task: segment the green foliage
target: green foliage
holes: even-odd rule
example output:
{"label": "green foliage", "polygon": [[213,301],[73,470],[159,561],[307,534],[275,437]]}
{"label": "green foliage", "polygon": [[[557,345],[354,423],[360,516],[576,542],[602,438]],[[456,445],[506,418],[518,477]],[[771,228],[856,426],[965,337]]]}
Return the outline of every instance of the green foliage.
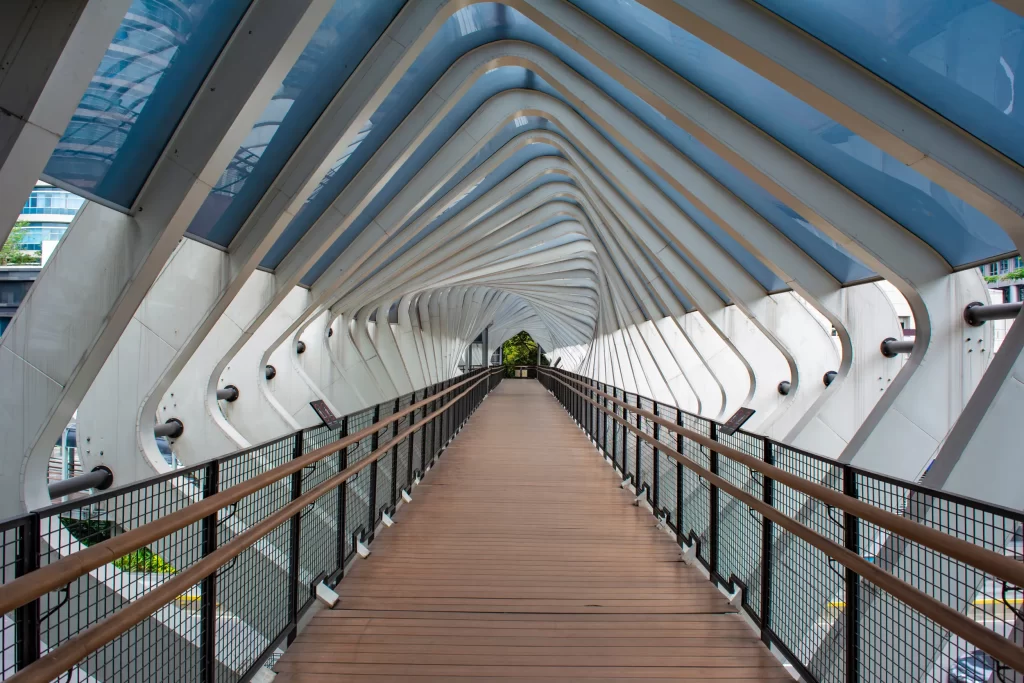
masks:
{"label": "green foliage", "polygon": [[[114,566],[124,571],[160,574],[174,574],[178,570],[147,548],[141,548],[113,561]],[[108,520],[87,520],[61,517],[61,523],[82,545],[88,546],[113,538],[114,524]]]}
{"label": "green foliage", "polygon": [[1021,267],[1000,275],[994,275],[984,276],[985,281],[990,284],[995,284],[1001,281],[1020,280],[1024,280],[1024,267]]}
{"label": "green foliage", "polygon": [[41,252],[30,252],[19,249],[24,237],[28,223],[23,221],[18,221],[13,227],[6,241],[0,251],[0,265],[36,264],[41,262]]}
{"label": "green foliage", "polygon": [[537,357],[537,345],[526,331],[521,331],[503,343],[503,353],[505,373],[505,377],[513,377],[515,365],[535,365]]}
{"label": "green foliage", "polygon": [[[502,346],[505,372],[505,377],[514,377],[514,368],[518,365],[537,365],[537,344],[527,332],[521,331],[506,341]],[[541,365],[549,365],[547,358],[541,355]]]}

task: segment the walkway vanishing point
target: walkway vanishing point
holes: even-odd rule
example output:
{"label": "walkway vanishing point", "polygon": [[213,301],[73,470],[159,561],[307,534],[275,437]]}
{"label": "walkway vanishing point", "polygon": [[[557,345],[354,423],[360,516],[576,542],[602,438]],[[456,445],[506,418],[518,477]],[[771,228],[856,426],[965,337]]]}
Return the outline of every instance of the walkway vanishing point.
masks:
{"label": "walkway vanishing point", "polygon": [[756,681],[793,680],[734,609],[699,571],[681,562],[678,548],[647,511],[632,507],[632,497],[553,397],[535,380],[506,380],[487,399],[415,491],[415,500],[398,511],[395,526],[378,534],[371,557],[357,561],[337,588],[341,597],[334,609],[318,612],[277,664],[277,683],[343,681],[569,681],[584,680],[705,681]]}

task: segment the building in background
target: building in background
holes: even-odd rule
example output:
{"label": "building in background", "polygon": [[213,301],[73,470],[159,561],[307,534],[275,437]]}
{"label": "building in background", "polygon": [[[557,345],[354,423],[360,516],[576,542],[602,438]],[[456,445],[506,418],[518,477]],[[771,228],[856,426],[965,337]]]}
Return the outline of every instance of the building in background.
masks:
{"label": "building in background", "polygon": [[43,245],[51,242],[54,247],[64,234],[68,226],[85,202],[83,198],[65,190],[51,185],[43,181],[37,181],[23,208],[18,220],[22,223],[27,223],[21,243],[23,250],[47,252]]}
{"label": "building in background", "polygon": [[21,250],[40,253],[39,263],[0,266],[0,335],[4,332],[40,272],[85,200],[77,195],[42,181],[37,181],[18,218],[18,223],[25,227],[19,245]]}

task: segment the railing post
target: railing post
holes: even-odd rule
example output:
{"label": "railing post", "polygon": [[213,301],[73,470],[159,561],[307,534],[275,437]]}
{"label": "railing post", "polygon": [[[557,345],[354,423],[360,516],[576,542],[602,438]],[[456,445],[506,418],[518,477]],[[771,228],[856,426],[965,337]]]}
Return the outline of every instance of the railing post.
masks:
{"label": "railing post", "polygon": [[[606,414],[602,412],[601,414],[602,426],[602,450],[604,454],[607,454],[607,418]],[[608,397],[602,397],[602,404],[606,409],[608,405]],[[607,385],[602,382],[602,391],[607,392]]]}
{"label": "railing post", "polygon": [[[618,422],[614,418],[618,416],[618,405],[613,402],[612,407],[613,418],[611,419],[612,431],[612,441],[611,454],[613,467],[617,466],[617,460],[616,447],[618,431]],[[617,390],[613,387],[612,395],[617,397]]]}
{"label": "railing post", "polygon": [[[336,521],[337,525],[336,546],[336,554],[337,560],[336,577],[333,583],[336,585],[343,575],[345,560],[346,529],[347,482],[342,482],[337,489],[337,508]],[[342,472],[347,466],[347,447],[338,450],[338,473]],[[348,416],[344,416],[342,423],[339,438],[345,438],[348,434]]]}
{"label": "railing post", "polygon": [[[293,642],[297,632],[299,601],[299,591],[300,557],[299,546],[301,539],[301,510],[292,516],[290,527],[289,585],[289,601],[288,605],[290,625],[287,640],[289,645]],[[291,481],[291,500],[296,500],[301,497],[302,489],[302,469],[292,474]],[[302,457],[303,447],[303,432],[300,430],[295,433],[294,439],[293,460]]]}
{"label": "railing post", "polygon": [[[411,490],[413,477],[413,465],[414,443],[417,433],[417,431],[412,431],[409,436],[408,441],[407,473],[406,480],[407,487]],[[416,409],[409,414],[409,426],[412,427],[416,424]],[[416,392],[413,392],[411,400],[412,405],[416,403]],[[422,435],[421,436],[422,443]]]}
{"label": "railing post", "polygon": [[[718,487],[709,483],[709,559],[710,571],[713,577],[718,577],[719,524]],[[717,475],[719,471],[718,464],[718,453],[714,450],[709,450],[709,468],[712,473]],[[717,441],[717,423],[709,420],[709,438],[713,441]]]}
{"label": "railing post", "polygon": [[[432,466],[441,440],[441,415],[438,415],[433,418],[431,427],[432,431],[431,436],[430,463]],[[437,411],[438,405],[438,399],[435,393],[435,397],[431,403],[431,412]],[[443,385],[438,386],[438,392],[442,391]]]}
{"label": "railing post", "polygon": [[[639,495],[642,485],[642,476],[641,472],[642,456],[642,440],[638,433],[635,437],[634,468],[635,479],[634,481],[636,494]],[[636,428],[641,431],[643,430],[642,425],[642,417],[639,411],[641,407],[641,398],[639,394],[636,394],[636,403],[638,410],[636,414]]]}
{"label": "railing post", "polygon": [[[682,546],[684,532],[682,523],[683,509],[683,467],[681,463],[676,461],[676,518],[677,540]],[[677,433],[676,440],[676,451],[683,455],[685,444],[683,435]],[[683,411],[677,408],[677,425],[683,426]]]}
{"label": "railing post", "polygon": [[[846,683],[857,683],[861,680],[860,671],[859,611],[860,581],[858,574],[850,568],[845,569],[845,605],[844,612],[845,622],[844,626],[846,651],[845,658]],[[851,513],[844,512],[844,546],[854,554],[860,555],[859,530],[859,519]],[[855,472],[850,466],[843,466],[843,493],[856,499],[858,495]]]}
{"label": "railing post", "polygon": [[[659,468],[659,450],[655,447],[653,450],[652,477],[652,484],[651,499],[655,517],[659,515],[659,489],[660,485]],[[656,441],[660,441],[660,426],[657,422],[653,422],[653,437]],[[656,416],[660,415],[658,402],[653,402],[653,411]]]}
{"label": "railing post", "polygon": [[[770,647],[771,572],[772,562],[773,521],[762,515],[761,562],[760,614],[761,624],[761,640]],[[774,505],[774,481],[766,475],[762,475],[762,499],[769,507]],[[763,444],[764,462],[769,465],[774,465],[773,441],[765,437]]]}
{"label": "railing post", "polygon": [[[398,464],[397,453],[398,455],[398,444],[395,438],[398,432],[399,419],[392,423],[392,441],[395,442],[392,448],[391,477],[392,487],[390,504],[392,508],[397,504],[398,490],[397,468]],[[399,412],[400,408],[400,399],[395,399],[393,414]]]}
{"label": "railing post", "polygon": [[[597,407],[594,403],[588,402],[587,405],[587,432],[594,441],[597,441],[597,435],[594,431],[594,426],[596,422]],[[594,393],[594,380],[587,380],[587,397],[593,400],[598,397]]]}
{"label": "railing post", "polygon": [[[40,653],[41,636],[40,603],[38,598],[16,609],[15,616],[16,669],[20,671],[37,660]],[[17,560],[15,566],[17,577],[24,576],[39,568],[40,560],[40,517],[36,514],[31,514],[28,522],[22,529],[17,548]]]}
{"label": "railing post", "polygon": [[[216,632],[217,628],[216,609],[216,584],[217,572],[213,572],[200,582],[200,657],[201,661],[200,682],[205,683],[214,683],[216,676]],[[202,545],[202,553],[205,558],[216,550],[218,542],[217,534],[218,514],[214,512],[203,519],[201,523]],[[219,491],[219,463],[215,460],[205,466],[203,493],[204,500],[214,495]]]}
{"label": "railing post", "polygon": [[[378,464],[379,460],[375,460],[369,465],[370,473],[370,479],[368,495],[369,508],[368,513],[367,544],[373,540],[374,536],[377,517],[376,508],[377,503],[376,499],[376,495],[378,472]],[[377,450],[379,443],[379,430],[375,429],[371,438],[371,454]],[[375,425],[380,421],[380,408],[379,404],[374,407],[373,424]]]}

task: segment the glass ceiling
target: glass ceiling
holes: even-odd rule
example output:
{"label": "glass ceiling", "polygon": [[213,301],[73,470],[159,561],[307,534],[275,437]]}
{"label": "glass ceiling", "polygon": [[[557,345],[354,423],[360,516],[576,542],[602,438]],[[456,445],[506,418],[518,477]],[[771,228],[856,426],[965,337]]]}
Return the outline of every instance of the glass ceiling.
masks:
{"label": "glass ceiling", "polygon": [[[1006,234],[983,214],[820,112],[633,0],[569,0],[915,234],[957,268],[1016,251]],[[1016,72],[1024,59],[1024,19],[988,0],[866,0],[859,2],[757,0],[760,4],[806,30],[1017,161],[1024,161],[1024,120],[1015,91]],[[194,94],[247,7],[250,0],[135,0],[45,171],[54,181],[123,208],[130,206]],[[478,3],[459,10],[445,22],[373,115],[359,125],[358,134],[260,263],[274,270],[455,61],[475,48],[499,40],[517,40],[540,46],[578,72],[772,225],[844,285],[876,277],[872,271],[794,211],[580,55],[515,10],[498,3]],[[337,0],[188,229],[192,236],[226,247],[322,112],[402,7],[404,0]],[[554,88],[526,68],[501,67],[478,79],[301,281],[310,287],[484,102],[509,88],[533,89],[564,100]],[[594,128],[767,291],[781,291],[785,284],[768,267],[606,131]],[[558,130],[543,119],[523,116],[496,135],[438,191],[421,203],[411,223],[512,139],[527,130]],[[403,247],[401,253],[531,159],[557,152],[534,144],[508,160],[456,200]]]}
{"label": "glass ceiling", "polygon": [[[544,47],[594,82],[612,97],[673,143],[680,139],[695,141],[645,103],[516,11],[502,5],[486,3],[459,10],[444,26],[415,64],[410,73],[421,74],[416,65],[432,58],[432,49],[441,50],[436,44],[439,37],[454,38],[483,34],[496,38],[515,38]],[[516,88],[536,89],[563,100],[560,94],[533,73],[518,67],[503,67],[489,72],[475,84],[423,146],[406,162],[400,173],[403,179],[393,178],[387,187],[400,189],[487,98],[501,91]],[[737,242],[718,229],[711,235],[742,265],[753,269],[753,275],[769,292],[782,288],[782,282]],[[373,216],[363,215],[302,279],[303,285],[310,286],[352,241],[364,225],[368,225]],[[288,250],[309,227],[295,225],[304,217],[300,213],[262,264],[272,269]],[[833,247],[837,255],[829,254],[833,261],[855,263],[848,255]],[[387,99],[382,109],[392,100],[400,100],[405,78]],[[361,150],[367,157],[374,152],[374,143],[368,135]],[[821,234],[805,222],[795,228],[803,233]],[[444,43],[446,58],[453,60],[458,57],[451,49],[451,39]],[[324,205],[315,214],[322,213],[331,195],[336,196],[336,192],[323,192]],[[634,159],[640,169],[651,179],[656,177],[652,171]],[[375,216],[387,203],[375,200],[380,205],[366,210]],[[871,277],[873,273],[862,266],[857,278]],[[422,79],[417,77],[414,82],[420,92],[425,92]],[[698,225],[710,223],[705,219],[699,221],[695,209],[691,216]],[[416,103],[407,101],[401,108],[408,113]],[[354,157],[344,163],[353,167],[358,163]],[[420,207],[421,212],[431,205],[435,198]],[[607,134],[601,131],[604,136],[623,151]],[[309,215],[308,225],[314,221]]]}
{"label": "glass ceiling", "polygon": [[836,2],[832,0],[803,0],[800,4],[783,0],[757,0],[760,4],[803,29],[1019,163],[1024,165],[1024,95],[1017,97],[1016,80],[1024,67],[1024,17],[990,0],[859,0],[855,2]]}
{"label": "glass ceiling", "polygon": [[[807,104],[633,0],[569,0],[619,34],[834,178],[929,244],[953,266],[962,266],[1016,250],[1002,229],[982,213]],[[889,4],[930,6],[948,3],[931,1],[884,3]],[[868,4],[878,11],[883,3],[879,0]]]}
{"label": "glass ceiling", "polygon": [[[226,169],[188,228],[189,233],[226,248],[302,140],[352,73],[404,4],[405,0],[339,0],[328,13]],[[369,130],[360,132],[353,144],[357,145]]]}
{"label": "glass ceiling", "polygon": [[45,178],[72,191],[94,197],[124,209],[129,209],[210,68],[248,7],[251,0],[134,0],[44,171]]}

